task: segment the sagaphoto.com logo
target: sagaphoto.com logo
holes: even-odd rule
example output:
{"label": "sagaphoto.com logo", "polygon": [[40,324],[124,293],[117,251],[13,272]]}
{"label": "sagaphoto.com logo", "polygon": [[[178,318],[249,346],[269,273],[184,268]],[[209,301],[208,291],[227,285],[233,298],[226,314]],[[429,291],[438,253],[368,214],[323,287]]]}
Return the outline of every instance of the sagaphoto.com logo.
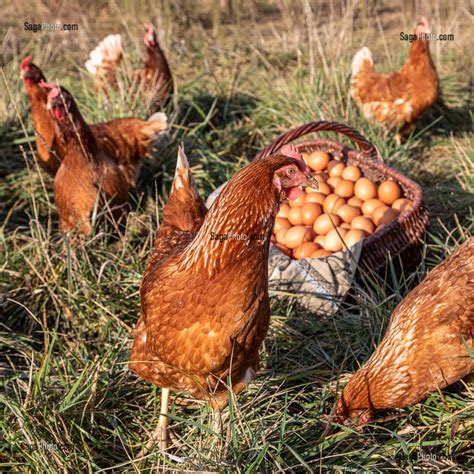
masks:
{"label": "sagaphoto.com logo", "polygon": [[60,31],[78,31],[78,24],[72,23],[57,23],[59,22],[51,23],[46,22],[36,23],[32,23],[25,21],[24,24],[24,31],[30,31],[36,33],[42,31],[47,31],[51,32]]}

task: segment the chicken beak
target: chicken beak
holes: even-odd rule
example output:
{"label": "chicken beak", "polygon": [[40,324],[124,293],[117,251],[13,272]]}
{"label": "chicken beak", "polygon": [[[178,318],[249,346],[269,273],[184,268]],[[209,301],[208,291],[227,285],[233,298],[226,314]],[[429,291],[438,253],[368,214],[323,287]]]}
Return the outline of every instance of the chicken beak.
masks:
{"label": "chicken beak", "polygon": [[303,187],[308,187],[317,190],[319,189],[319,185],[317,180],[312,174],[308,173],[305,175],[306,179],[305,184],[304,182]]}

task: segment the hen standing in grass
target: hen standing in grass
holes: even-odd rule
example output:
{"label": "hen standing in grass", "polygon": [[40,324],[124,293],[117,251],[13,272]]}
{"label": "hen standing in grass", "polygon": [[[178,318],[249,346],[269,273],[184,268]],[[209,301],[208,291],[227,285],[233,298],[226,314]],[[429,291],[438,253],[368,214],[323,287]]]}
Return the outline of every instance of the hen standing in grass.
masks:
{"label": "hen standing in grass", "polygon": [[[152,25],[145,23],[146,31],[144,37],[145,51],[144,66],[132,72],[131,79],[141,84],[143,92],[149,97],[157,101],[157,108],[164,108],[173,92],[173,81],[170,69],[164,53],[160,47],[156,33]],[[103,89],[109,86],[117,90],[117,70],[122,60],[123,50],[121,36],[117,34],[105,37],[91,53],[85,64],[86,69],[94,75],[94,83],[97,90]]]}
{"label": "hen standing in grass", "polygon": [[[415,34],[419,36],[412,42],[407,62],[399,71],[387,74],[379,74],[375,70],[371,51],[366,47],[358,51],[352,62],[352,74],[350,84],[350,95],[362,110],[364,116],[367,120],[380,122],[386,129],[399,129],[402,134],[407,133],[415,120],[434,104],[438,96],[438,76],[430,54],[428,42],[423,36],[430,33],[428,22],[426,18],[422,17],[415,30]],[[400,141],[399,134],[395,138]]]}
{"label": "hen standing in grass", "polygon": [[83,118],[72,96],[66,89],[53,84],[42,83],[42,87],[48,88],[47,107],[55,121],[55,135],[60,143],[60,148],[65,152],[54,181],[55,204],[58,210],[61,230],[68,232],[76,228],[82,234],[87,235],[91,229],[91,218],[94,208],[98,205],[99,210],[107,209],[107,214],[111,214],[115,224],[119,224],[128,211],[128,192],[129,186],[118,165],[96,139],[92,131]]}
{"label": "hen standing in grass", "polygon": [[[305,163],[293,148],[287,147],[278,154],[252,163],[236,174],[224,188],[207,213],[194,183],[184,151],[180,150],[172,189],[156,239],[155,249],[146,268],[141,287],[141,315],[133,333],[134,340],[129,365],[131,369],[146,380],[163,388],[161,416],[156,434],[163,449],[166,443],[168,399],[170,390],[188,392],[198,399],[208,400],[214,409],[224,408],[228,401],[228,378],[233,392],[238,393],[254,378],[258,365],[258,351],[268,329],[270,313],[268,291],[268,258],[270,237],[280,202],[286,198],[294,199],[302,193],[302,186],[318,186]],[[250,238],[241,239],[244,234]]]}
{"label": "hen standing in grass", "polygon": [[474,371],[474,361],[472,357],[474,349],[474,238],[473,236],[446,260],[436,267],[396,308],[391,318],[389,327],[382,342],[363,367],[350,379],[336,405],[336,419],[341,422],[351,418],[360,424],[368,423],[376,410],[400,408],[417,403],[433,391],[442,389]]}
{"label": "hen standing in grass", "polygon": [[[101,148],[106,150],[108,155],[117,162],[130,187],[135,187],[143,158],[147,156],[151,145],[158,135],[167,129],[167,116],[163,113],[156,113],[147,121],[131,117],[114,119],[108,122],[90,125],[90,128]],[[60,148],[60,143],[56,136],[54,119],[47,109],[47,90],[39,85],[46,80],[40,68],[31,62],[33,57],[29,56],[22,61],[20,68],[20,73],[25,85],[26,90],[31,102],[33,122],[36,133],[36,141],[40,165],[50,174],[54,177],[66,152]]]}

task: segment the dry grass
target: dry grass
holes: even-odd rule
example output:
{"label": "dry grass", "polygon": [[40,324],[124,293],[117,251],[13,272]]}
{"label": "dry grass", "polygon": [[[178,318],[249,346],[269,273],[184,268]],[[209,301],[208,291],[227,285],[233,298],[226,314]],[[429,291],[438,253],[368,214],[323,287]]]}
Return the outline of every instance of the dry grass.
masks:
{"label": "dry grass", "polygon": [[[0,464],[3,470],[42,472],[142,471],[158,467],[169,470],[263,471],[400,471],[429,470],[466,471],[473,466],[472,388],[462,382],[409,408],[386,414],[390,419],[374,423],[359,432],[343,426],[327,437],[321,415],[330,412],[340,388],[380,341],[393,308],[416,283],[472,232],[473,175],[470,139],[470,58],[468,2],[432,2],[279,1],[187,2],[95,2],[18,2],[2,6],[0,133],[0,243],[1,371]],[[151,249],[162,200],[166,200],[179,142],[184,141],[201,192],[206,196],[276,135],[291,127],[316,118],[348,122],[372,140],[389,162],[423,185],[432,223],[425,245],[426,255],[417,272],[358,287],[358,303],[348,302],[333,319],[303,312],[295,298],[272,300],[272,324],[262,352],[262,370],[253,384],[231,404],[222,437],[209,431],[210,419],[207,407],[172,405],[172,427],[181,445],[165,456],[155,451],[142,460],[135,457],[156,425],[160,391],[133,376],[125,367],[131,342],[130,331],[138,317],[140,277]],[[140,63],[142,22],[146,19],[156,23],[180,88],[170,112],[173,128],[143,170],[126,239],[110,245],[101,230],[81,246],[72,247],[58,232],[52,197],[52,180],[37,169],[32,158],[33,136],[29,111],[18,73],[19,60],[31,53],[48,76],[70,88],[90,122],[130,114],[146,117],[149,112],[139,95],[122,92],[111,102],[95,94],[82,65],[90,49],[107,33],[122,32],[127,46],[126,67]],[[455,34],[455,41],[431,45],[441,80],[445,107],[436,106],[419,124],[415,133],[401,148],[385,138],[378,127],[366,124],[347,96],[351,56],[362,44],[369,44],[382,71],[402,65],[409,45],[399,41],[399,31],[409,32],[418,14],[429,16],[434,31]],[[28,33],[21,28],[24,21],[35,20],[80,24],[78,33]]]}

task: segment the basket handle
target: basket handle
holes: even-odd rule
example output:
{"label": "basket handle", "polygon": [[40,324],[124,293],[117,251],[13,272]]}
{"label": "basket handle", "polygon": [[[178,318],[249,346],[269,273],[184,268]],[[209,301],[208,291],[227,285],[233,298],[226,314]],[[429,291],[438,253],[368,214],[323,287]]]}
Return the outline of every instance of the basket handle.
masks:
{"label": "basket handle", "polygon": [[348,125],[336,122],[322,121],[313,121],[295,128],[277,137],[272,143],[257,154],[254,160],[262,159],[276,152],[283,146],[307,134],[320,131],[333,131],[345,135],[357,144],[362,154],[368,158],[374,159],[378,161],[383,161],[378,149],[362,135],[357,131]]}

